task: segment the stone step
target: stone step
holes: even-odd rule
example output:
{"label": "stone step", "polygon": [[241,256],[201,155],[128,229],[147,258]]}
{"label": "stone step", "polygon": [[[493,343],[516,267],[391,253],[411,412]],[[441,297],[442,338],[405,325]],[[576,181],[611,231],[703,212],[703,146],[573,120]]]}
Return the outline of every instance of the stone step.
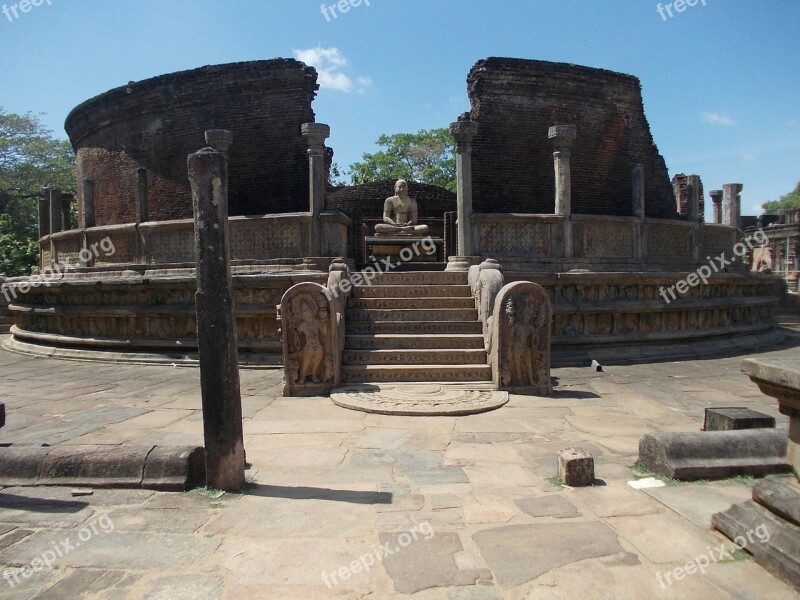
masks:
{"label": "stone step", "polygon": [[488,359],[484,349],[391,349],[369,350],[344,350],[342,360],[344,365],[398,365],[421,366],[444,365],[464,365],[485,364]]}
{"label": "stone step", "polygon": [[394,310],[398,309],[402,310],[407,309],[425,310],[434,309],[453,309],[458,308],[475,309],[475,300],[471,297],[418,297],[416,298],[351,298],[348,304],[348,308],[357,309],[390,309]]}
{"label": "stone step", "polygon": [[477,321],[477,308],[431,309],[356,309],[347,309],[346,316],[346,322],[374,322],[397,321],[407,322],[424,321]]}
{"label": "stone step", "polygon": [[343,365],[341,371],[342,383],[373,382],[422,382],[491,381],[491,368],[484,364],[475,364],[473,365],[423,365],[419,366],[405,365]]}
{"label": "stone step", "polygon": [[427,334],[386,334],[364,335],[346,335],[345,350],[413,349],[484,349],[484,337],[481,333],[469,334]]}
{"label": "stone step", "polygon": [[375,277],[372,281],[373,285],[400,285],[404,286],[451,285],[468,285],[468,276],[467,272],[451,271],[415,271],[391,272],[377,273]]}
{"label": "stone step", "polygon": [[360,321],[350,320],[348,315],[346,319],[346,333],[350,335],[383,334],[482,334],[482,324],[476,320],[456,321]]}
{"label": "stone step", "polygon": [[462,298],[471,297],[471,291],[469,285],[428,285],[424,286],[412,285],[401,287],[393,285],[359,285],[354,288],[353,296],[359,298],[418,298],[433,297]]}

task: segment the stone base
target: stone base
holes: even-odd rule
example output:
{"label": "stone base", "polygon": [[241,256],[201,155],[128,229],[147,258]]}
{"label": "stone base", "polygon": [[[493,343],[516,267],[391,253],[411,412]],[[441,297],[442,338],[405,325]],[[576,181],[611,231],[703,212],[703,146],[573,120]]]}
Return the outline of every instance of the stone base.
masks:
{"label": "stone base", "polygon": [[[800,591],[800,528],[797,524],[783,518],[771,511],[769,506],[764,506],[752,500],[732,505],[727,511],[713,515],[711,525],[754,556],[756,562],[775,575],[793,585]],[[800,505],[800,491],[786,492],[792,498],[781,497],[795,507]],[[769,478],[769,486],[781,485],[776,478]],[[758,497],[754,487],[754,498]],[[760,502],[765,499],[761,495]]]}
{"label": "stone base", "polygon": [[[379,236],[365,237],[365,256],[375,263],[389,258],[394,263],[416,263],[443,262],[444,240],[440,238],[427,236],[403,236],[393,235]],[[429,250],[430,244],[434,244],[434,250]]]}
{"label": "stone base", "polygon": [[478,256],[449,256],[447,265],[445,271],[468,271],[471,266],[480,264],[482,258]]}
{"label": "stone base", "polygon": [[775,428],[776,421],[774,417],[747,408],[737,407],[718,407],[713,408],[706,408],[705,412],[704,431],[720,431],[765,428]]}
{"label": "stone base", "polygon": [[649,470],[672,478],[685,480],[726,478],[737,475],[749,475],[758,476],[789,471],[789,466],[786,461],[786,428],[730,431],[675,433],[669,432],[647,433],[640,439],[638,462]]}
{"label": "stone base", "polygon": [[507,403],[509,398],[507,393],[494,391],[491,385],[450,383],[446,384],[370,384],[345,386],[338,388],[331,393],[331,400],[338,406],[369,413],[412,416],[453,416],[475,414],[489,411],[500,407]]}

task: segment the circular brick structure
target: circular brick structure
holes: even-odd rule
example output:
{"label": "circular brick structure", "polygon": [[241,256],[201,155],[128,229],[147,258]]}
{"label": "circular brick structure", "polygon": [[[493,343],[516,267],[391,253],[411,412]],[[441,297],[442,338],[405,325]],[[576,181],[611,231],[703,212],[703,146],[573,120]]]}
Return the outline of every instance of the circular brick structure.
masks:
{"label": "circular brick structure", "polygon": [[187,155],[205,145],[203,134],[206,129],[232,130],[234,139],[230,152],[229,189],[229,208],[231,216],[293,212],[308,210],[308,173],[307,144],[301,133],[301,125],[315,119],[311,104],[318,88],[316,70],[290,58],[209,66],[161,76],[115,88],[77,106],[67,117],[65,127],[76,154],[78,194],[80,199],[84,179],[93,179],[96,226],[136,223],[137,170],[145,168],[147,176],[147,222],[192,218],[191,196],[186,167]]}

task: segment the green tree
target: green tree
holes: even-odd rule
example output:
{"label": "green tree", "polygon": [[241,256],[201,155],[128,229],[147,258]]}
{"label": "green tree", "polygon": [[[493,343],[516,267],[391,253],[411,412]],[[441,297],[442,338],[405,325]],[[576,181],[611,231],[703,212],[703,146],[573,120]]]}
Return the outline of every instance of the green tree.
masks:
{"label": "green tree", "polygon": [[65,193],[74,193],[74,154],[68,141],[54,139],[51,132],[42,125],[38,117],[29,113],[22,115],[7,112],[0,106],[0,273],[9,276],[28,274],[38,261],[38,201],[42,188],[47,186],[59,188]]}
{"label": "green tree", "polygon": [[381,135],[375,144],[386,149],[372,154],[363,154],[361,162],[356,162],[350,166],[350,173],[353,184],[358,184],[387,179],[405,179],[439,186],[456,192],[456,173],[455,142],[445,127],[440,129],[422,130],[415,134],[407,134]]}
{"label": "green tree", "polygon": [[787,210],[795,208],[800,208],[800,183],[799,181],[794,190],[788,194],[782,196],[779,200],[767,202],[763,204],[764,213],[767,214],[781,215]]}

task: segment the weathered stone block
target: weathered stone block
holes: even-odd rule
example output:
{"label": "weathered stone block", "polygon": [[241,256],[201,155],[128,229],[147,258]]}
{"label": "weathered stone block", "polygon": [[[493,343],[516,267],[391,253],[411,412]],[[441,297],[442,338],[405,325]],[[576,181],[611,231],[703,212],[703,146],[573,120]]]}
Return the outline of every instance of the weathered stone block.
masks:
{"label": "weathered stone block", "polygon": [[166,491],[184,491],[205,483],[206,479],[205,462],[205,452],[203,447],[173,447],[157,446],[147,455],[141,487],[147,489]]}
{"label": "weathered stone block", "polygon": [[761,428],[774,428],[776,423],[775,418],[765,414],[747,408],[735,407],[722,407],[718,408],[706,408],[705,413],[704,431],[720,431],[750,429]]}
{"label": "weathered stone block", "polygon": [[592,484],[594,480],[594,460],[591,454],[579,448],[567,448],[559,451],[558,456],[558,476],[561,477],[566,485],[576,487],[584,487]]}
{"label": "weathered stone block", "polygon": [[787,471],[789,467],[786,459],[787,439],[786,428],[677,433],[669,432],[657,432],[645,434],[640,440],[638,463],[655,473],[678,479],[704,479],[723,478],[741,474],[762,475]]}
{"label": "weathered stone block", "polygon": [[791,476],[770,476],[756,483],[752,489],[752,499],[778,516],[800,527],[800,483]]}

